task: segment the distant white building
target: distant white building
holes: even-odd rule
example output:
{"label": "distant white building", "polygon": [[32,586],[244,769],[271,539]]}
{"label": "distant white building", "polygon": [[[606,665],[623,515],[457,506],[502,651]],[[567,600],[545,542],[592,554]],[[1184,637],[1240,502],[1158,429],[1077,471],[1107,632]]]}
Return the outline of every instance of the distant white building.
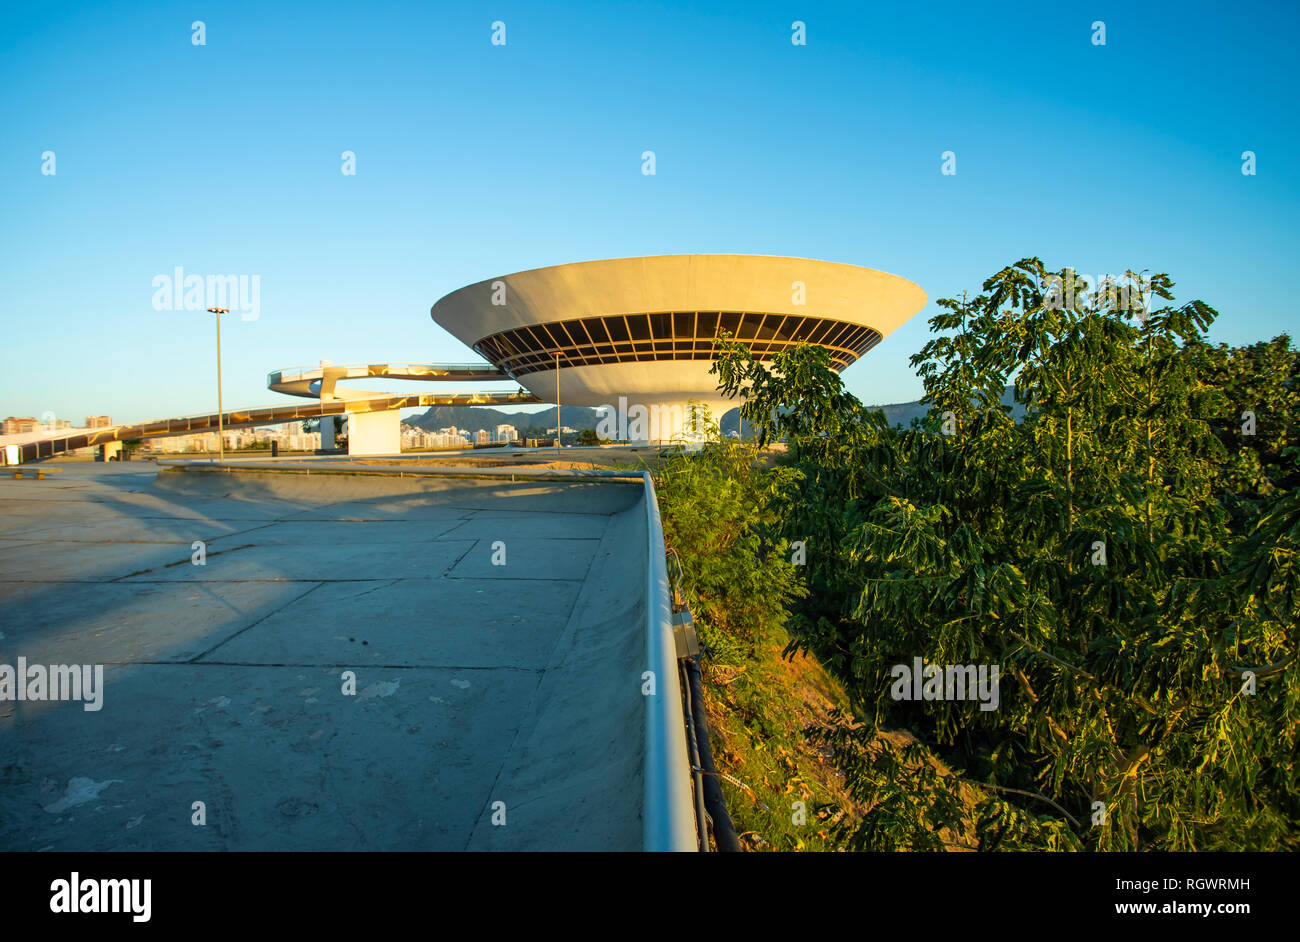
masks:
{"label": "distant white building", "polygon": [[491,439],[490,433],[486,429],[482,430],[478,430],[475,437],[476,444],[486,444],[490,443]]}
{"label": "distant white building", "polygon": [[518,432],[514,426],[506,424],[496,426],[496,441],[501,442],[503,441],[508,442],[518,440]]}

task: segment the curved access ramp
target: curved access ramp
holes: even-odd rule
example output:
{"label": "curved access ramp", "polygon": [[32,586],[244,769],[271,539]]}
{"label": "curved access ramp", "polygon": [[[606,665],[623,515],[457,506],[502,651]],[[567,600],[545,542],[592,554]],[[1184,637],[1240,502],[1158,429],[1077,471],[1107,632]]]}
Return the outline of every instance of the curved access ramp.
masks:
{"label": "curved access ramp", "polygon": [[324,363],[314,366],[288,368],[268,374],[267,383],[270,390],[290,395],[318,399],[322,401],[351,400],[380,397],[386,394],[336,386],[340,381],[357,379],[378,378],[430,382],[510,380],[510,376],[496,367],[486,363],[436,364],[417,364],[393,363],[339,364]]}
{"label": "curved access ramp", "polygon": [[185,435],[234,428],[279,424],[350,413],[359,414],[438,406],[511,406],[543,402],[530,392],[429,392],[401,395],[336,387],[339,381],[364,377],[429,381],[483,381],[509,379],[507,375],[487,364],[368,364],[306,367],[269,373],[267,386],[273,391],[315,400],[312,404],[297,404],[185,416],[65,434],[0,448],[0,457],[8,464],[19,464],[49,458],[83,448],[141,439]]}

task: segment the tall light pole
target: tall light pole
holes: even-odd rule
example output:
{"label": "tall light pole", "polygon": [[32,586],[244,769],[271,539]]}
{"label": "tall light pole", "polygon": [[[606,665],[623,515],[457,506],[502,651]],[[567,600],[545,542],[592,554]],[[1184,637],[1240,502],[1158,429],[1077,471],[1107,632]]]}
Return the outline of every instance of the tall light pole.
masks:
{"label": "tall light pole", "polygon": [[560,420],[559,370],[559,352],[555,352],[556,362],[555,370],[556,376],[557,424],[556,433],[556,445],[557,449],[561,448],[561,434],[562,426]]}
{"label": "tall light pole", "polygon": [[229,313],[229,309],[225,309],[213,307],[206,310],[216,315],[217,367],[218,411],[218,419],[219,431],[218,435],[219,453],[219,461],[224,463],[224,422],[222,398],[221,365],[220,330],[220,314]]}

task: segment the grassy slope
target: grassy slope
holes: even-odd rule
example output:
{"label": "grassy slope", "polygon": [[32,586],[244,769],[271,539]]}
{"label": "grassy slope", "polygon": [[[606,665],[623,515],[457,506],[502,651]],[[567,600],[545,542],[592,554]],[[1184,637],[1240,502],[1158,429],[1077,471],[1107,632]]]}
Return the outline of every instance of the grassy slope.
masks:
{"label": "grassy slope", "polygon": [[[830,749],[814,742],[810,730],[830,727],[833,708],[850,715],[849,700],[839,680],[811,655],[782,656],[787,638],[783,634],[738,665],[705,662],[704,677],[705,701],[716,768],[721,776],[724,796],[735,828],[746,850],[771,851],[846,851],[836,825],[854,825],[871,809],[850,797]],[[915,740],[912,734],[902,729],[879,733],[897,747]],[[940,833],[950,851],[974,851],[974,846],[947,832]],[[970,810],[981,795],[979,788],[961,787],[963,801]],[[927,749],[926,761],[945,774],[950,770]],[[804,802],[804,824],[795,823],[796,801]]]}
{"label": "grassy slope", "polygon": [[[829,752],[811,743],[808,728],[828,725],[831,708],[848,709],[848,700],[841,685],[813,658],[803,655],[782,659],[785,638],[781,636],[739,665],[714,664],[705,668],[705,698],[717,771],[744,784],[738,786],[724,777],[721,784],[735,828],[747,850],[840,850],[830,826],[844,815],[855,821],[860,812],[843,788],[843,776],[832,764]],[[805,802],[806,824],[793,824],[795,801]]]}
{"label": "grassy slope", "polygon": [[[741,648],[729,650],[725,663],[706,659],[703,670],[704,690],[712,750],[729,813],[743,846],[749,850],[802,851],[837,851],[847,849],[841,837],[870,809],[847,793],[844,774],[837,766],[830,748],[814,741],[811,731],[830,727],[833,709],[852,716],[849,699],[840,682],[815,657],[801,653],[789,658],[782,656],[789,639],[783,628],[774,628],[771,638],[751,655],[734,660]],[[881,733],[897,746],[914,738],[905,730]],[[785,448],[774,444],[761,459],[769,467]],[[803,801],[803,824],[795,823],[798,801]],[[929,762],[942,769],[942,763],[930,755]],[[661,504],[662,513],[672,509]]]}

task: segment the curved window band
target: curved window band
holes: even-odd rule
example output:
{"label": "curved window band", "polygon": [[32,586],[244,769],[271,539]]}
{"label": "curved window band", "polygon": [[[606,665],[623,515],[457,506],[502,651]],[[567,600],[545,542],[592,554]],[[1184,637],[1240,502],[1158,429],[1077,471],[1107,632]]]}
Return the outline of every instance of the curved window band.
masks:
{"label": "curved window band", "polygon": [[474,345],[474,350],[513,377],[555,368],[558,353],[559,368],[648,361],[717,359],[712,339],[725,330],[747,345],[757,360],[770,360],[775,354],[805,343],[820,344],[829,350],[832,367],[841,372],[882,340],[881,334],[868,326],[814,316],[729,312],[667,312],[659,313],[596,316],[518,327],[492,334]]}

